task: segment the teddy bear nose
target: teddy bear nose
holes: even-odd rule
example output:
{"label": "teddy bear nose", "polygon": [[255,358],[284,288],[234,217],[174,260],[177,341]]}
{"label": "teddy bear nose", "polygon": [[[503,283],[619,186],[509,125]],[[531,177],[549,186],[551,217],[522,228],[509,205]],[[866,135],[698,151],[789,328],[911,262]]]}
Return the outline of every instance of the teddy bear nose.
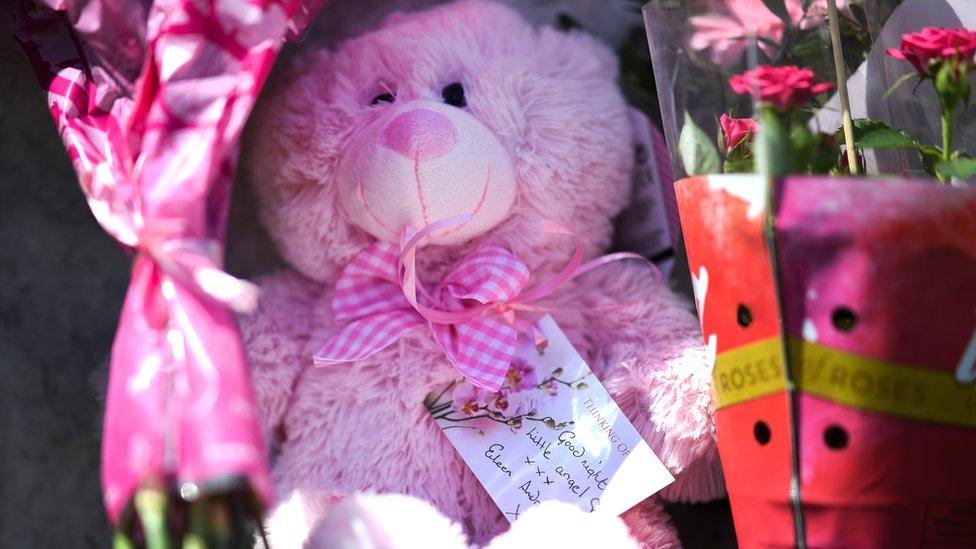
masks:
{"label": "teddy bear nose", "polygon": [[440,157],[448,153],[458,141],[457,130],[449,119],[444,115],[426,108],[416,108],[400,114],[393,119],[383,131],[382,138],[385,145],[389,148],[412,159],[427,159]]}

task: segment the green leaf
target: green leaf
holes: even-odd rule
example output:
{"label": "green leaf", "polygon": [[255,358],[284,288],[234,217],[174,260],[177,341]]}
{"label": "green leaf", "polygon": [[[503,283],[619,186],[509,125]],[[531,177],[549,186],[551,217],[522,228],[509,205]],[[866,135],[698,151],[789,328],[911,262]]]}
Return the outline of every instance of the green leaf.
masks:
{"label": "green leaf", "polygon": [[976,174],[976,158],[966,157],[962,157],[951,161],[939,160],[934,163],[934,169],[938,174],[962,181],[966,180]]}
{"label": "green leaf", "polygon": [[910,72],[905,74],[900,77],[896,81],[885,93],[882,97],[882,100],[887,100],[890,95],[898,88],[906,82],[914,78],[919,77],[919,74],[916,72]]}
{"label": "green leaf", "polygon": [[791,172],[806,172],[818,144],[817,140],[805,124],[796,124],[790,132],[790,139],[795,155]]}
{"label": "green leaf", "polygon": [[[903,131],[893,129],[883,122],[870,119],[861,118],[852,120],[854,140],[856,148],[867,149],[918,148],[920,144]],[[846,143],[842,126],[835,133],[835,138],[838,143]]]}
{"label": "green leaf", "polygon": [[767,8],[784,22],[787,28],[792,27],[793,23],[792,19],[786,7],[784,0],[763,0],[763,2]]}
{"label": "green leaf", "polygon": [[790,173],[795,162],[795,154],[786,124],[782,116],[771,107],[763,106],[760,110],[759,123],[760,127],[755,140],[753,153],[756,159],[757,172],[765,177],[775,177],[785,175]]}
{"label": "green leaf", "polygon": [[936,163],[943,161],[941,149],[926,145],[919,146],[919,151],[922,158],[923,167],[929,174],[934,176],[937,175],[935,168]]}
{"label": "green leaf", "polygon": [[855,137],[855,146],[862,149],[883,149],[906,148],[916,148],[919,144],[903,131],[899,130],[881,128],[866,132],[859,137]]}
{"label": "green leaf", "polygon": [[[856,118],[852,120],[852,125],[854,132],[855,139],[863,135],[868,132],[879,129],[892,129],[884,122],[866,118]],[[839,127],[835,134],[840,138],[843,138],[843,127]]]}
{"label": "green leaf", "polygon": [[810,173],[815,174],[826,174],[837,168],[841,153],[837,140],[830,134],[821,133],[818,137],[818,144],[812,155],[810,162]]}
{"label": "green leaf", "polygon": [[803,31],[798,34],[793,43],[790,49],[791,55],[798,59],[815,59],[818,55],[823,58],[823,52],[824,44],[819,28],[815,27],[811,30]]}
{"label": "green leaf", "polygon": [[734,173],[754,173],[754,163],[752,157],[735,160],[730,159],[725,161],[723,173],[729,174]]}
{"label": "green leaf", "polygon": [[685,171],[689,176],[711,174],[718,173],[720,168],[720,159],[718,151],[714,144],[701,128],[696,125],[687,112],[684,113],[684,124],[679,138],[678,149]]}
{"label": "green leaf", "polygon": [[716,138],[715,142],[719,151],[725,151],[727,148],[727,143],[726,143],[723,129],[722,129],[719,117],[715,117]]}

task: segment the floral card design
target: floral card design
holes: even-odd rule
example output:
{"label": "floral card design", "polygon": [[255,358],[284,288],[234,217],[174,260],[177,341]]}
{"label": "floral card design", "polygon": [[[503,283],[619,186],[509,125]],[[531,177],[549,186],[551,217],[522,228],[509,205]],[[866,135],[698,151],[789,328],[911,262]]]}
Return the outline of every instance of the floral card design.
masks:
{"label": "floral card design", "polygon": [[575,504],[584,510],[620,514],[675,480],[622,412],[549,315],[538,321],[537,328],[549,343],[541,353],[529,338],[521,337],[503,388],[495,393],[487,393],[461,379],[428,396],[425,402],[427,409],[510,522],[515,520],[530,507],[547,500],[558,500]]}

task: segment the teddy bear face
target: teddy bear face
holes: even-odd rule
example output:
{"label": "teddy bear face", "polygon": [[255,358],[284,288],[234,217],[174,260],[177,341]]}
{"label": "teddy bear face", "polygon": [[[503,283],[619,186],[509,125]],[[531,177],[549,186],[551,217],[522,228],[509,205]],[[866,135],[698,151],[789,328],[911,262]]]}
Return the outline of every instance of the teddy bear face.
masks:
{"label": "teddy bear face", "polygon": [[379,94],[370,102],[381,114],[358,131],[338,160],[337,181],[341,205],[352,223],[379,239],[396,243],[405,228],[419,229],[433,222],[462,214],[471,214],[471,221],[435,232],[428,237],[427,244],[458,245],[480,235],[500,223],[508,214],[516,195],[516,183],[513,165],[508,151],[488,128],[464,109],[466,105],[463,83],[455,82],[443,87],[443,102],[409,98],[389,92]]}
{"label": "teddy bear face", "polygon": [[629,198],[633,150],[626,105],[616,85],[616,60],[608,49],[582,33],[533,28],[509,7],[481,0],[463,0],[421,12],[391,15],[380,28],[329,50],[302,55],[261,100],[250,125],[244,162],[260,201],[263,220],[286,260],[309,278],[331,282],[354,256],[377,239],[396,242],[403,232],[457,214],[473,214],[469,223],[431,235],[418,262],[433,273],[486,241],[503,245],[527,263],[533,272],[559,269],[569,256],[574,242],[541,232],[542,221],[554,221],[570,227],[582,240],[588,256],[600,254],[609,242],[613,219]]}

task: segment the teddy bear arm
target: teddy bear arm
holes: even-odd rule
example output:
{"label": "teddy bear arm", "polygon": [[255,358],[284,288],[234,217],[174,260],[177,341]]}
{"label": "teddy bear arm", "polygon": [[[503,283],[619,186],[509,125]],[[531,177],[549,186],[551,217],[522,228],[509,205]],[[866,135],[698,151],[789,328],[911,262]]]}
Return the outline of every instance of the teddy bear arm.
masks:
{"label": "teddy bear arm", "polygon": [[635,263],[610,264],[595,275],[600,279],[587,282],[600,289],[590,294],[597,296],[587,309],[586,323],[596,358],[594,369],[601,373],[604,384],[644,438],[676,478],[676,482],[662,493],[666,498],[684,501],[702,501],[722,496],[724,485],[716,448],[710,365],[697,321],[689,302],[669,289],[665,282],[655,282],[646,266]]}
{"label": "teddy bear arm", "polygon": [[261,291],[259,307],[253,314],[240,316],[239,322],[263,429],[268,441],[273,440],[291,401],[295,381],[300,372],[311,363],[311,358],[305,356],[312,326],[311,311],[319,293],[314,283],[293,272],[280,272],[262,278],[257,281]]}

